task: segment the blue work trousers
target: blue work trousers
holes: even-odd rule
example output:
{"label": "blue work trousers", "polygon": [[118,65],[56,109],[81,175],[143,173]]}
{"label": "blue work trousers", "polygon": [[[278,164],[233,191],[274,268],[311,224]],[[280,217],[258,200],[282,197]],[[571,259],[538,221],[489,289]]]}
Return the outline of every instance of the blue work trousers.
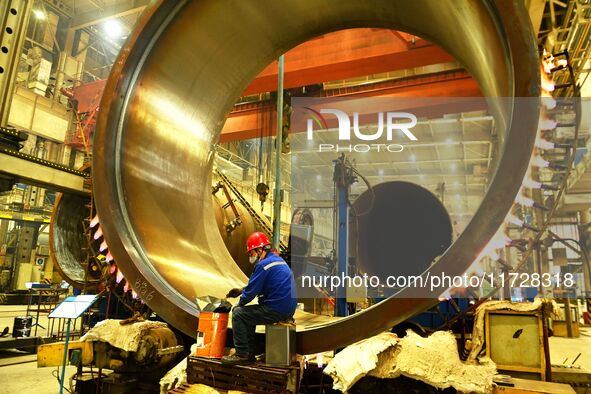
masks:
{"label": "blue work trousers", "polygon": [[264,305],[251,305],[247,306],[235,307],[232,311],[232,325],[234,345],[237,355],[254,355],[255,347],[255,340],[256,326],[270,324],[291,319],[294,315],[290,314],[280,313]]}

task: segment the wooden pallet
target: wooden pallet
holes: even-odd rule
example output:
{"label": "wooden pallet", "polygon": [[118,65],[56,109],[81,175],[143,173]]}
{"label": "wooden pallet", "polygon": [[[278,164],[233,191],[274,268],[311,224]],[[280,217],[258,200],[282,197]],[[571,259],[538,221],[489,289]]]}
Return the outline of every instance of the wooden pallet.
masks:
{"label": "wooden pallet", "polygon": [[200,357],[189,357],[187,368],[187,382],[190,384],[201,383],[216,389],[233,390],[239,390],[254,394],[277,393],[298,393],[299,381],[300,370],[297,364],[292,367],[281,368],[275,367],[269,367],[258,363],[245,366],[223,366],[219,360]]}

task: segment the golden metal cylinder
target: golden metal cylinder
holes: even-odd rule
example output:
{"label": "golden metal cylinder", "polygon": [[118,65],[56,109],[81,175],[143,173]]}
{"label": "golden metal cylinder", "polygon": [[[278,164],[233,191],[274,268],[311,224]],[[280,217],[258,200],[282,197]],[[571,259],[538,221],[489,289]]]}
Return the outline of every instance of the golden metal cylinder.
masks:
{"label": "golden metal cylinder", "polygon": [[[230,288],[243,286],[247,278],[230,256],[216,227],[210,196],[211,174],[215,145],[227,114],[250,81],[269,63],[295,46],[320,35],[342,29],[368,27],[402,30],[425,38],[439,45],[461,62],[476,80],[486,97],[508,97],[506,104],[491,103],[499,142],[494,177],[478,210],[464,232],[430,270],[434,273],[461,274],[493,235],[511,207],[528,165],[537,129],[539,110],[536,102],[517,107],[516,97],[538,97],[540,77],[537,49],[528,15],[522,2],[510,0],[353,0],[337,3],[331,0],[256,0],[234,1],[206,0],[160,0],[147,10],[123,48],[105,88],[94,140],[93,180],[96,204],[110,249],[130,283],[145,283],[154,296],[147,303],[166,320],[189,335],[193,335],[199,317],[193,298],[204,295],[223,296]],[[298,352],[307,354],[342,346],[386,329],[433,305],[432,298],[417,298],[412,289],[405,289],[398,299],[389,299],[361,313],[330,324],[318,317],[307,315],[298,316]]]}

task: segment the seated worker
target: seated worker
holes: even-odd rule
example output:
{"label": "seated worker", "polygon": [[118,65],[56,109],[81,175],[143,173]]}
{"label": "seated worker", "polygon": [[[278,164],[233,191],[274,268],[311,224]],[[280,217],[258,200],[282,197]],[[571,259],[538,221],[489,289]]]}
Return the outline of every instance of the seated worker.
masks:
{"label": "seated worker", "polygon": [[[292,319],[297,305],[297,298],[294,277],[290,268],[283,259],[271,250],[271,242],[265,234],[260,232],[255,232],[248,237],[247,244],[247,251],[251,265],[255,264],[253,272],[246,287],[242,289],[235,288],[229,291],[226,298],[234,298],[240,296],[239,304],[232,309],[232,324],[234,344],[236,351],[234,355],[222,357],[221,363],[227,365],[247,364],[254,361],[255,331],[257,325],[269,324]],[[258,295],[258,305],[245,305],[253,300]]]}

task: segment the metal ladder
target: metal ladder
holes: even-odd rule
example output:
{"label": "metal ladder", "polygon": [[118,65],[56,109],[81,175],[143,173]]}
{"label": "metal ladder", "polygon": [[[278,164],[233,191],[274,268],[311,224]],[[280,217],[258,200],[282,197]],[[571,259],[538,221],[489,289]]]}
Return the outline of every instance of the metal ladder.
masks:
{"label": "metal ladder", "polygon": [[[260,228],[270,237],[273,233],[272,228],[268,225],[248,202],[240,192],[228,178],[225,174],[218,170],[216,170],[216,173],[233,193],[240,202],[246,209],[253,219],[259,228]],[[287,250],[287,246],[281,241],[279,246],[281,252],[285,252]]]}

